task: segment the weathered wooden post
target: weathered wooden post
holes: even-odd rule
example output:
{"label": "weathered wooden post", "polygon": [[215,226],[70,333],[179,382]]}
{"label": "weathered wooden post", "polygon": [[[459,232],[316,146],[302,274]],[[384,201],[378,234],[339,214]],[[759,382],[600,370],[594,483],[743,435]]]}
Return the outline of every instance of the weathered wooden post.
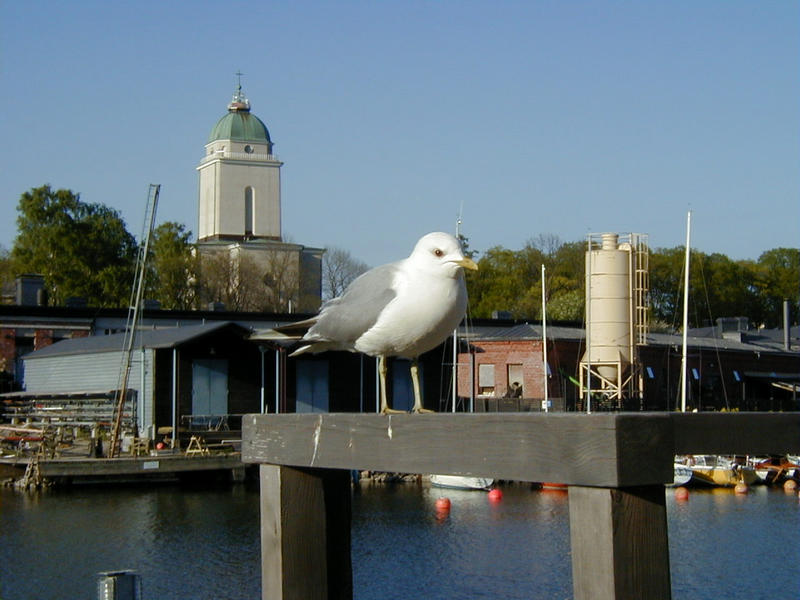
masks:
{"label": "weathered wooden post", "polygon": [[349,475],[347,471],[324,469],[302,469],[272,465],[260,465],[261,505],[262,595],[264,599],[352,599],[352,570],[350,560],[350,547],[351,503]]}
{"label": "weathered wooden post", "polygon": [[444,413],[415,415],[317,414],[250,415],[244,418],[242,456],[246,462],[261,464],[262,504],[262,586],[264,599],[328,598],[346,600],[352,599],[349,475],[351,469],[409,473],[433,473],[481,476],[520,481],[568,483],[574,596],[578,600],[670,599],[671,591],[664,483],[673,481],[673,455],[693,453],[743,454],[800,452],[800,414],[728,414],[680,415],[665,413],[546,414],[528,413]]}
{"label": "weathered wooden post", "polygon": [[664,485],[614,489],[573,486],[569,488],[570,529],[574,599],[606,598],[669,599],[671,595],[667,526]]}

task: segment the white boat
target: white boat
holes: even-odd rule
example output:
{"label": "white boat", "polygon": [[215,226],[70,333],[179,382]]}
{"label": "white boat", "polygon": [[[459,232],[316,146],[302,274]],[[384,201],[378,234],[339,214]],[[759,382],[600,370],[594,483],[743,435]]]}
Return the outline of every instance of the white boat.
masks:
{"label": "white boat", "polygon": [[487,490],[493,485],[494,479],[490,478],[467,476],[431,474],[429,478],[432,485],[437,487],[453,489],[476,490]]}
{"label": "white boat", "polygon": [[673,487],[680,487],[688,484],[692,479],[693,473],[691,468],[682,462],[676,459],[674,463],[674,478],[672,484],[667,484]]}

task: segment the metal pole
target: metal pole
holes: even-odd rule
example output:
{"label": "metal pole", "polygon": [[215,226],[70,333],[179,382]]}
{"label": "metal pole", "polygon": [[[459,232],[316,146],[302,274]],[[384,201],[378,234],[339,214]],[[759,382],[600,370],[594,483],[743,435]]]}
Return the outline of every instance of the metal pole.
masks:
{"label": "metal pole", "polygon": [[585,283],[586,287],[586,354],[588,361],[586,372],[587,379],[586,400],[586,412],[591,414],[591,369],[592,365],[591,344],[591,304],[592,260],[592,239],[590,234],[588,239],[587,274]]}
{"label": "metal pole", "polygon": [[685,255],[684,284],[683,307],[682,357],[681,364],[681,412],[686,412],[686,401],[688,381],[687,372],[687,344],[688,314],[689,280],[690,254],[691,210],[687,214],[687,225]]}
{"label": "metal pole", "polygon": [[265,390],[265,353],[266,349],[263,345],[259,345],[260,357],[260,371],[261,377],[260,400],[260,404],[261,412],[263,415],[266,411]]}
{"label": "metal pole", "polygon": [[143,345],[140,349],[141,364],[140,367],[140,387],[137,413],[136,417],[137,425],[137,437],[139,437],[144,429],[145,401],[146,373],[145,374],[146,358],[146,351]]}
{"label": "metal pole", "polygon": [[548,380],[547,341],[546,319],[545,274],[546,271],[544,263],[541,266],[541,279],[542,301],[542,327],[543,349],[543,366],[544,388],[544,403],[543,407],[545,412],[549,412],[548,387]]}
{"label": "metal pole", "polygon": [[178,426],[177,422],[178,402],[177,394],[178,356],[177,348],[173,348],[172,382],[172,427],[171,446],[174,450],[176,443]]}
{"label": "metal pole", "polygon": [[280,368],[280,349],[278,346],[275,351],[275,410],[276,414],[280,413],[280,389],[281,385]]}
{"label": "metal pole", "polygon": [[452,412],[456,413],[457,393],[457,363],[458,329],[456,328],[453,334],[453,360],[452,377],[453,381],[452,396]]}

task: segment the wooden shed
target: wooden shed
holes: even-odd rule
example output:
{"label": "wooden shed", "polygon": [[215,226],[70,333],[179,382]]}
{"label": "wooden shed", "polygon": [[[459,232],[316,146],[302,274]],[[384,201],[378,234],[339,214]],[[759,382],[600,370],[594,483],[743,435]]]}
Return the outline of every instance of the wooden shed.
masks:
{"label": "wooden shed", "polygon": [[[140,331],[135,340],[128,381],[133,404],[129,410],[134,414],[139,436],[155,439],[159,428],[172,427],[174,432],[195,427],[229,429],[240,429],[240,415],[259,411],[262,394],[262,356],[257,345],[247,340],[249,330],[231,322],[216,322]],[[64,340],[24,356],[26,395],[49,394],[99,393],[119,389],[121,380],[124,333]]]}

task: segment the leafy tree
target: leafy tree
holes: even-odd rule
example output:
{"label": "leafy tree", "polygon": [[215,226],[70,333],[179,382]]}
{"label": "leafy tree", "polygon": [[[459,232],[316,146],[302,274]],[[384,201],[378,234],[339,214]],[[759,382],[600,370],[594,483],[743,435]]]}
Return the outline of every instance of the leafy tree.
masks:
{"label": "leafy tree", "polygon": [[84,297],[91,305],[103,307],[125,306],[128,302],[133,278],[137,246],[134,238],[127,230],[118,212],[101,204],[87,204],[80,201],[79,195],[67,190],[52,190],[48,184],[24,193],[18,204],[18,234],[12,250],[12,257],[17,271],[43,274],[49,298],[53,304],[62,304],[68,297]]}
{"label": "leafy tree", "polygon": [[195,284],[197,280],[197,263],[193,247],[190,242],[191,232],[185,230],[184,225],[173,222],[164,222],[154,230],[150,246],[151,255],[148,259],[148,277],[147,292],[148,296],[158,300],[163,309],[189,310],[194,305],[196,294]]}
{"label": "leafy tree", "polygon": [[14,283],[15,277],[13,264],[11,259],[10,252],[0,244],[0,304],[7,303],[11,303],[15,292],[14,287]]}
{"label": "leafy tree", "polygon": [[328,300],[340,296],[351,282],[369,269],[367,264],[355,258],[346,250],[336,247],[328,247],[323,257],[322,268],[322,278],[323,300]]}
{"label": "leafy tree", "polygon": [[768,327],[782,326],[783,302],[786,299],[790,300],[790,323],[798,324],[798,293],[800,289],[800,250],[793,248],[777,248],[763,253],[754,267],[755,275],[755,286],[763,306],[763,322]]}
{"label": "leafy tree", "polygon": [[516,253],[500,246],[496,246],[489,249],[478,262],[479,270],[468,279],[471,312],[473,316],[486,318],[491,317],[493,310],[505,310],[513,312],[518,299],[528,286],[524,276],[524,267],[520,262]]}
{"label": "leafy tree", "polygon": [[563,243],[557,236],[541,235],[529,240],[521,250],[513,251],[498,246],[490,249],[479,262],[479,272],[467,274],[472,315],[478,317],[490,317],[494,310],[507,310],[516,318],[541,319],[541,266],[545,264],[547,281],[545,287],[548,317],[557,320],[579,320],[583,319],[584,291],[584,270],[583,266],[584,248],[581,243]]}
{"label": "leafy tree", "polygon": [[683,270],[685,252],[684,248],[676,247],[668,249],[652,249],[649,258],[649,278],[651,313],[651,319],[658,328],[672,330],[680,321],[682,298],[681,291],[683,287]]}

